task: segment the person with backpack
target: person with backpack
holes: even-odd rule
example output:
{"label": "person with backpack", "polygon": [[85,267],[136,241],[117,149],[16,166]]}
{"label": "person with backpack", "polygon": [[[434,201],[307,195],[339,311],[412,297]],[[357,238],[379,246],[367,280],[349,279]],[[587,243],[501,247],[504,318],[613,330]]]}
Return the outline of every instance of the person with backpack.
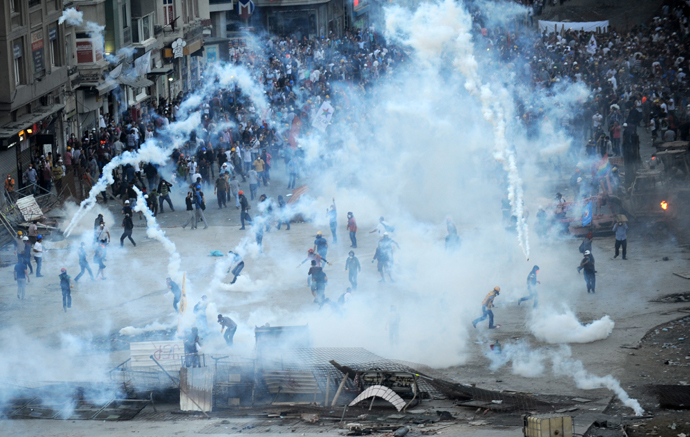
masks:
{"label": "person with backpack", "polygon": [[133,222],[130,214],[125,214],[122,224],[124,228],[124,231],[120,239],[121,247],[123,247],[125,238],[129,238],[132,244],[136,247],[136,244],[132,237],[133,226]]}
{"label": "person with backpack", "polygon": [[72,286],[71,284],[70,277],[67,273],[66,269],[62,268],[59,276],[63,302],[63,311],[67,313],[67,308],[71,308],[71,290]]}

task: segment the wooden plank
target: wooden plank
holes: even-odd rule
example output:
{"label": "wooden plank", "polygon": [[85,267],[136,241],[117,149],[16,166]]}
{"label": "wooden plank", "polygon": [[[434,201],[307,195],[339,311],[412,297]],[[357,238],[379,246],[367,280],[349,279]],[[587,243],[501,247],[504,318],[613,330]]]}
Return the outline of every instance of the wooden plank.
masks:
{"label": "wooden plank", "polygon": [[690,280],[690,272],[673,272],[673,274],[682,278]]}

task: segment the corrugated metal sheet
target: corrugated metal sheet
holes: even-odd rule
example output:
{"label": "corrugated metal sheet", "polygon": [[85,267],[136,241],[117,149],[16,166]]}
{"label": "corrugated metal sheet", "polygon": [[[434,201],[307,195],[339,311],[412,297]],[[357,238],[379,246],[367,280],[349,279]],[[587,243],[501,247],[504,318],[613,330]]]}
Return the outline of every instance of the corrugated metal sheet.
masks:
{"label": "corrugated metal sheet", "polygon": [[288,394],[312,394],[321,392],[317,382],[312,372],[296,371],[263,371],[262,375],[268,388],[270,394],[275,394],[279,393]]}
{"label": "corrugated metal sheet", "polygon": [[202,411],[209,412],[213,410],[213,401],[214,369],[210,367],[189,368],[183,367],[180,371],[180,409],[183,411]]}
{"label": "corrugated metal sheet", "polygon": [[179,371],[181,366],[181,360],[184,354],[184,346],[182,340],[178,341],[159,341],[137,342],[130,343],[130,363],[133,370],[142,370],[154,368],[159,369],[158,365],[149,357],[153,356],[167,371]]}

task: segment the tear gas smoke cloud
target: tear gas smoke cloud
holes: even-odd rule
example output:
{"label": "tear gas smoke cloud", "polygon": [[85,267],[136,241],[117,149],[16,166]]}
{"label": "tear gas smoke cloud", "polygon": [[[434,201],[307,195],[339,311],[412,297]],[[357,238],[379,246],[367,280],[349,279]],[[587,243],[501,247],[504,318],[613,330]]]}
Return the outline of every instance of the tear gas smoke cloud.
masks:
{"label": "tear gas smoke cloud", "polygon": [[97,52],[104,53],[104,34],[105,26],[101,26],[96,23],[88,21],[84,25],[83,12],[78,11],[74,8],[67,8],[62,14],[58,21],[59,24],[66,22],[71,25],[76,26],[83,26],[86,31],[92,39],[94,47]]}
{"label": "tear gas smoke cloud", "polygon": [[585,390],[604,388],[611,390],[625,405],[633,410],[636,416],[641,416],[644,412],[638,401],[630,398],[626,391],[620,386],[620,382],[611,375],[607,375],[603,377],[594,375],[585,370],[582,361],[572,359],[572,350],[566,345],[561,345],[557,350],[545,349],[532,350],[526,342],[517,342],[503,345],[500,352],[486,351],[486,355],[491,361],[490,370],[496,371],[507,364],[512,363],[512,373],[518,375],[531,378],[541,377],[545,368],[545,362],[551,361],[553,376],[558,377],[566,376],[572,378],[578,388]]}
{"label": "tear gas smoke cloud", "polygon": [[148,236],[163,244],[163,246],[170,256],[168,267],[168,274],[173,280],[178,281],[183,278],[180,272],[181,258],[176,246],[166,235],[165,231],[160,228],[155,217],[152,212],[148,207],[143,193],[137,186],[132,187],[137,194],[137,200],[133,210],[137,212],[142,212],[146,218],[147,226],[146,232]]}
{"label": "tear gas smoke cloud", "polygon": [[536,338],[553,344],[568,343],[589,343],[607,338],[613,330],[615,324],[613,320],[607,315],[586,325],[581,323],[573,312],[569,309],[559,313],[550,308],[542,308],[538,311],[535,311],[532,315],[530,325],[530,329],[532,333]]}
{"label": "tear gas smoke cloud", "polygon": [[387,37],[415,49],[415,53],[422,62],[433,63],[439,60],[446,51],[454,57],[453,65],[466,77],[465,87],[469,93],[480,98],[484,119],[492,124],[494,137],[494,158],[501,163],[508,179],[508,195],[513,215],[517,217],[517,233],[518,243],[529,260],[529,245],[528,228],[523,210],[524,204],[522,183],[517,166],[515,154],[508,144],[506,138],[506,120],[510,115],[509,106],[504,103],[511,100],[506,90],[494,84],[495,91],[489,84],[483,84],[478,64],[474,57],[471,30],[471,18],[458,3],[449,0],[437,3],[427,4],[413,12],[399,7],[387,8],[386,33]]}

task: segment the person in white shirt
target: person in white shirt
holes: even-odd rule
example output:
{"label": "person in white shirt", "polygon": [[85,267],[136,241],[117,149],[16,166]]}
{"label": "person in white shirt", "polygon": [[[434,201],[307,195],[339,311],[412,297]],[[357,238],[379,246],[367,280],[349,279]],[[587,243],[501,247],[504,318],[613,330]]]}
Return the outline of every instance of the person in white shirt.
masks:
{"label": "person in white shirt", "polygon": [[33,255],[37,265],[36,270],[36,277],[42,277],[41,273],[42,259],[43,253],[42,236],[38,234],[36,243],[34,243],[32,250]]}

